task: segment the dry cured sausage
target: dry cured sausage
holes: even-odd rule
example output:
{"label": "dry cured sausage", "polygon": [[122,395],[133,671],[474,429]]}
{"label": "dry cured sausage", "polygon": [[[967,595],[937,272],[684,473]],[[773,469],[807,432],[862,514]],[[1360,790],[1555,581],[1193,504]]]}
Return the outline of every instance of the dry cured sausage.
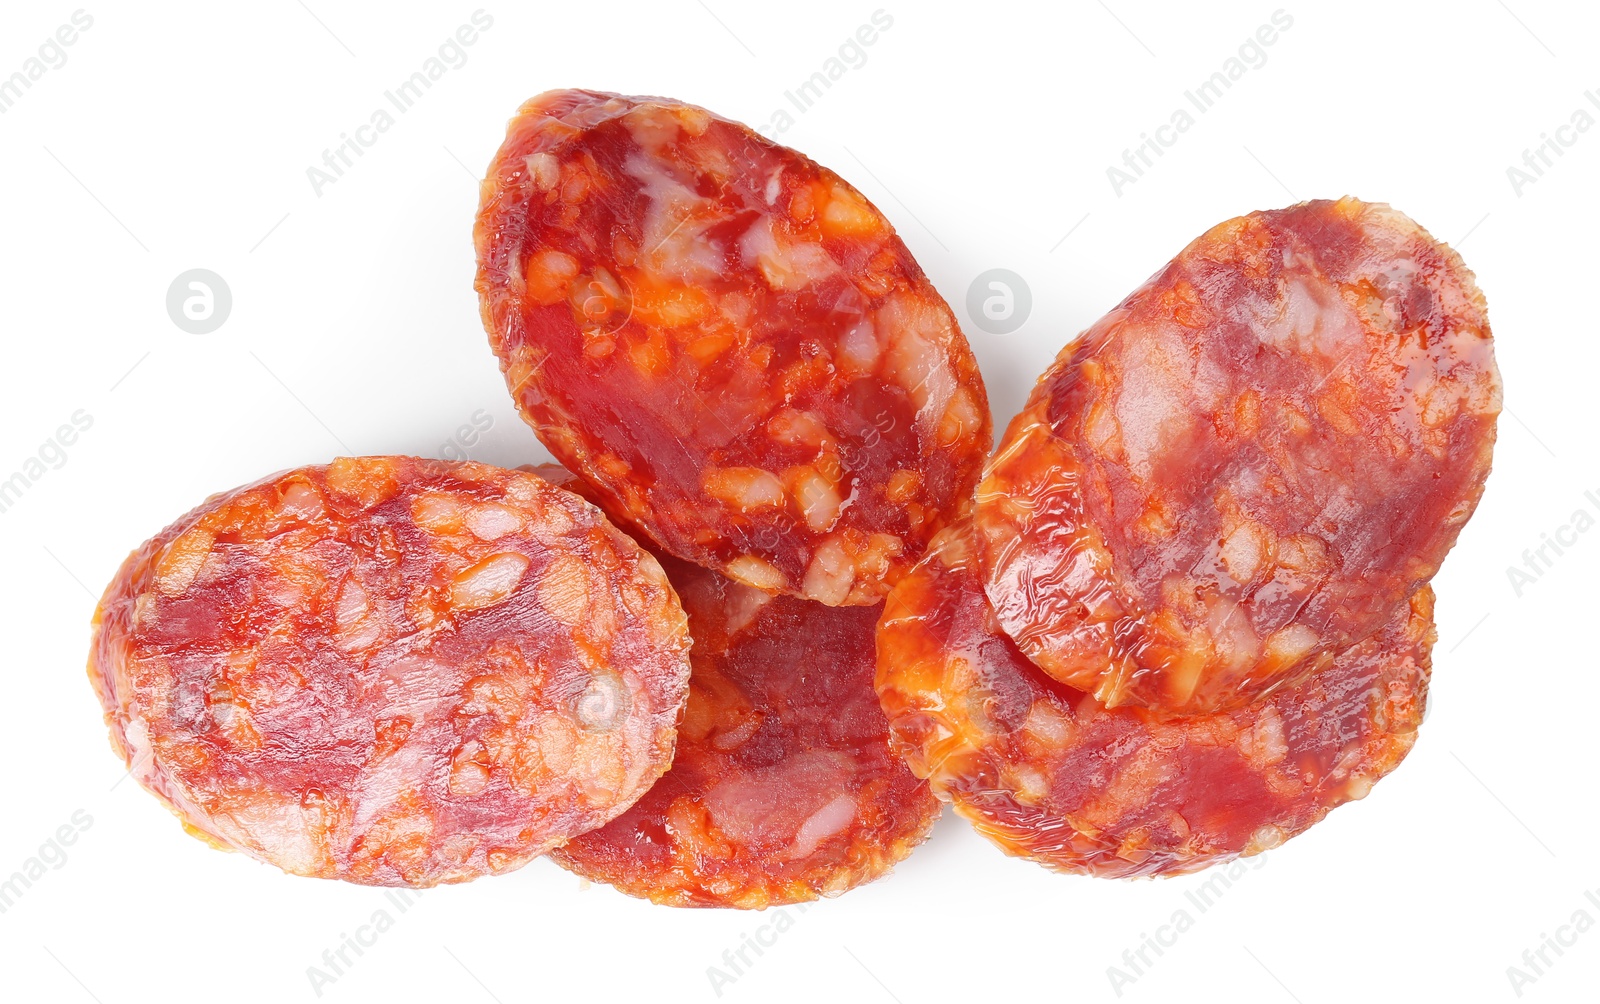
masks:
{"label": "dry cured sausage", "polygon": [[534,97],[517,114],[485,180],[475,233],[482,317],[517,407],[559,461],[597,488],[605,510],[642,528],[660,548],[749,584],[831,604],[875,604],[953,512],[967,504],[991,441],[989,407],[977,364],[953,316],[882,214],[836,174],[726,118],[673,100],[565,90]]}
{"label": "dry cured sausage", "polygon": [[958,523],[937,536],[925,558],[891,592],[879,631],[876,685],[898,748],[936,793],[1003,849],[1058,870],[1112,877],[1178,874],[1277,846],[1317,822],[1337,805],[1363,797],[1375,782],[1395,768],[1413,745],[1423,714],[1434,637],[1431,588],[1422,586],[1379,633],[1340,654],[1324,672],[1236,711],[1172,718],[1137,707],[1112,708],[1041,673],[1003,632],[982,587],[969,528]]}
{"label": "dry cured sausage", "polygon": [[551,855],[564,868],[667,905],[759,908],[832,896],[884,874],[925,838],[939,812],[939,803],[889,747],[887,722],[873,692],[874,633],[881,607],[832,607],[792,597],[772,595],[669,557],[661,559],[688,612],[693,645],[690,693],[672,769],[628,811],[601,829],[582,835]]}
{"label": "dry cured sausage", "polygon": [[835,895],[884,874],[927,836],[941,805],[888,746],[888,726],[873,689],[874,633],[881,607],[833,607],[755,589],[667,556],[661,560],[688,613],[693,643],[690,692],[672,768],[633,807],[606,826],[578,837],[551,855],[563,868],[666,905],[760,908]]}
{"label": "dry cured sausage", "polygon": [[424,886],[506,871],[623,812],[667,769],[688,685],[687,618],[658,563],[587,502],[530,474],[474,464],[375,456],[285,472],[209,500],[134,552],[116,574],[97,611],[89,675],[104,708],[113,746],[139,782],[165,802],[195,835],[298,874],[371,884]]}
{"label": "dry cured sausage", "polygon": [[1238,707],[1326,667],[1340,650],[1378,630],[1437,569],[1481,497],[1489,469],[1501,394],[1483,298],[1460,257],[1389,207],[1346,198],[1248,214],[1211,229],[1061,353],[1004,436],[978,490],[974,510],[986,590],[1007,633],[1045,672],[1108,703],[1192,714]]}

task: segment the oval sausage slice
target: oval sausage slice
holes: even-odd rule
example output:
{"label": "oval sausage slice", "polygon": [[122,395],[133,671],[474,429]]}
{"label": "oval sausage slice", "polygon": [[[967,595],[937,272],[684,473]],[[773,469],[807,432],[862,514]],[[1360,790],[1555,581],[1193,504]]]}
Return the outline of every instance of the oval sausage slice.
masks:
{"label": "oval sausage slice", "polygon": [[605,827],[583,835],[551,854],[564,868],[665,905],[760,908],[833,896],[883,875],[926,837],[939,812],[939,802],[888,746],[888,725],[872,687],[875,629],[880,607],[832,607],[796,598],[768,594],[670,557],[662,560],[682,599],[694,640],[690,693],[672,768],[633,807]]}
{"label": "oval sausage slice", "polygon": [[667,769],[687,688],[689,640],[684,612],[657,562],[583,500],[528,473],[401,457],[345,458],[277,475],[211,499],[131,554],[98,606],[89,670],[117,750],[137,780],[169,806],[193,834],[298,874],[378,885],[425,886],[509,870],[624,811]]}
{"label": "oval sausage slice", "polygon": [[1385,206],[1345,198],[1250,214],[1214,227],[1063,351],[1011,425],[987,468],[974,509],[986,590],[1006,631],[1045,672],[1106,702],[1188,714],[1239,707],[1328,666],[1337,651],[1377,631],[1436,570],[1479,501],[1489,469],[1501,394],[1483,298],[1460,258],[1405,216]]}
{"label": "oval sausage slice", "polygon": [[757,587],[833,604],[875,604],[955,510],[967,504],[992,438],[987,399],[974,357],[952,314],[882,214],[844,180],[800,154],[702,109],[672,100],[570,90],[549,92],[527,102],[512,122],[483,187],[475,232],[482,317],[518,409],[559,461],[596,487],[607,512],[640,526],[663,550]]}
{"label": "oval sausage slice", "polygon": [[1338,805],[1361,797],[1408,754],[1423,716],[1433,645],[1432,590],[1424,585],[1375,636],[1339,654],[1325,672],[1236,711],[1175,718],[1134,707],[1112,708],[1041,673],[1005,635],[983,591],[969,528],[958,524],[941,533],[924,559],[891,593],[879,632],[876,685],[896,743],[912,768],[982,833],[1006,851],[1058,870],[1109,877],[1179,874],[1274,847],[1312,826]]}

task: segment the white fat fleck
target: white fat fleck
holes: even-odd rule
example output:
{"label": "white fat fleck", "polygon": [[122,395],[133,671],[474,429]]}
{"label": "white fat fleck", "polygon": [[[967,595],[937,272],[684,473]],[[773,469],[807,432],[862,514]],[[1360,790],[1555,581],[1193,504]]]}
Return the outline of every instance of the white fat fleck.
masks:
{"label": "white fat fleck", "polygon": [[323,513],[324,507],[322,498],[315,488],[302,482],[296,482],[284,491],[280,504],[280,509],[285,512],[304,519],[315,519]]}
{"label": "white fat fleck", "polygon": [[1278,351],[1300,355],[1321,354],[1329,366],[1337,365],[1354,348],[1362,345],[1363,329],[1349,305],[1327,284],[1315,281],[1302,271],[1295,271],[1279,284],[1276,297],[1262,300],[1253,299],[1241,304],[1236,313],[1261,343]]}
{"label": "white fat fleck", "polygon": [[845,332],[838,345],[838,360],[857,372],[868,373],[874,369],[881,354],[881,350],[872,321],[865,319]]}
{"label": "white fat fleck", "polygon": [[1195,364],[1190,385],[1191,398],[1199,409],[1208,413],[1214,413],[1231,397],[1234,374],[1219,360],[1209,354],[1202,353]]}
{"label": "white fat fleck", "polygon": [[172,799],[166,779],[157,766],[147,724],[135,705],[124,709],[128,717],[123,730],[123,739],[128,755],[131,773],[145,786]]}
{"label": "white fat fleck", "polygon": [[1262,827],[1253,833],[1248,844],[1243,852],[1247,857],[1277,847],[1283,843],[1286,836],[1283,830],[1277,826],[1271,824]]}
{"label": "white fat fleck", "polygon": [[228,811],[215,814],[212,819],[235,846],[246,848],[292,874],[318,874],[326,865],[326,856],[322,848],[323,819],[320,810],[313,806],[302,804],[299,798],[258,789],[247,799],[230,799]]}
{"label": "white fat fleck", "polygon": [[1224,667],[1241,670],[1260,660],[1262,644],[1251,623],[1249,617],[1241,612],[1240,605],[1218,593],[1207,607],[1206,626],[1213,644],[1215,660]]}
{"label": "white fat fleck", "polygon": [[794,496],[808,525],[814,531],[820,533],[831,529],[840,511],[843,501],[834,485],[813,470],[796,479],[794,490]]}
{"label": "white fat fleck", "polygon": [[1266,528],[1255,521],[1245,521],[1229,532],[1220,545],[1219,560],[1224,571],[1237,582],[1241,584],[1248,583],[1265,561],[1267,549]]}
{"label": "white fat fleck", "polygon": [[1115,409],[1129,465],[1138,477],[1149,478],[1153,473],[1153,459],[1163,453],[1171,441],[1189,427],[1193,420],[1188,404],[1193,398],[1192,370],[1179,333],[1165,324],[1140,330],[1128,343],[1122,357],[1122,381],[1116,397]]}
{"label": "white fat fleck", "polygon": [[1267,640],[1265,646],[1267,656],[1283,666],[1295,665],[1310,654],[1321,639],[1317,633],[1306,625],[1291,623],[1273,633]]}
{"label": "white fat fleck", "polygon": [[1005,784],[1014,790],[1017,801],[1025,805],[1037,805],[1041,803],[1050,789],[1049,779],[1042,769],[1030,763],[1009,764],[1002,776]]}
{"label": "white fat fleck", "polygon": [[554,155],[548,152],[541,152],[528,156],[525,160],[526,168],[536,190],[547,191],[555,188],[560,179],[560,164]]}
{"label": "white fat fleck", "polygon": [[[1260,343],[1273,348],[1281,348],[1292,341],[1296,331],[1315,324],[1315,305],[1307,295],[1296,296],[1290,291],[1301,283],[1297,279],[1290,282],[1278,281],[1273,295],[1263,297],[1253,296],[1242,297],[1232,311],[1233,315],[1247,327]],[[1310,317],[1299,317],[1298,312],[1310,310]]]}
{"label": "white fat fleck", "polygon": [[381,651],[379,660],[389,660],[373,684],[383,692],[383,718],[408,718],[413,728],[398,748],[369,766],[352,786],[352,832],[362,832],[397,805],[400,797],[419,777],[429,777],[435,766],[424,736],[428,735],[428,723],[447,718],[459,702],[460,674],[423,654],[402,654],[391,658],[393,647]]}
{"label": "white fat fleck", "polygon": [[633,141],[644,150],[658,152],[677,139],[682,123],[671,111],[660,106],[644,106],[631,109],[622,119]]}
{"label": "white fat fleck", "polygon": [[806,819],[797,832],[786,856],[793,858],[802,858],[815,852],[822,841],[844,830],[855,818],[856,802],[848,793],[842,793]]}
{"label": "white fat fleck", "polygon": [[[1310,343],[1310,347],[1324,356],[1330,368],[1338,365],[1354,352],[1358,352],[1364,347],[1366,338],[1365,329],[1353,309],[1332,290],[1326,292],[1321,304],[1320,322]],[[1362,366],[1364,360],[1359,355],[1349,361],[1357,366]]]}
{"label": "white fat fleck", "polygon": [[949,320],[940,307],[920,298],[906,294],[895,294],[885,303],[878,314],[877,325],[879,331],[888,333],[889,342],[886,375],[907,390],[917,411],[917,425],[925,432],[937,429],[957,388],[956,378],[949,365],[945,349],[951,338]]}
{"label": "white fat fleck", "polygon": [[853,562],[835,537],[831,534],[818,545],[808,566],[802,587],[803,596],[830,605],[840,605],[848,596],[855,579],[856,570]]}
{"label": "white fat fleck", "polygon": [[521,528],[521,518],[515,510],[497,503],[486,503],[473,507],[468,513],[465,520],[469,529],[483,541],[494,541]]}
{"label": "white fat fleck", "polygon": [[724,602],[725,628],[729,635],[737,634],[750,624],[761,610],[773,599],[772,595],[742,583],[732,582],[728,584]]}
{"label": "white fat fleck", "polygon": [[687,283],[703,283],[714,279],[722,272],[722,253],[716,242],[704,237],[704,231],[716,221],[710,201],[699,196],[676,179],[661,171],[654,159],[635,153],[625,163],[625,170],[640,182],[640,188],[648,203],[642,226],[642,265],[659,274]]}
{"label": "white fat fleck", "polygon": [[1281,762],[1288,755],[1288,743],[1281,715],[1275,707],[1269,704],[1264,707],[1256,722],[1253,730],[1242,737],[1241,746],[1244,753],[1259,770]]}
{"label": "white fat fleck", "polygon": [[762,589],[782,589],[788,582],[784,573],[771,564],[752,555],[740,555],[728,563],[726,570],[729,577]]}
{"label": "white fat fleck", "polygon": [[728,773],[704,795],[703,803],[716,826],[740,845],[765,849],[780,861],[812,853],[820,842],[849,824],[854,815],[854,800],[846,793],[855,770],[850,756],[839,751],[801,750],[770,766]]}
{"label": "white fat fleck", "polygon": [[792,243],[781,238],[777,232],[772,217],[765,217],[749,227],[740,240],[741,260],[746,267],[758,268],[769,285],[776,289],[799,289],[827,278],[838,271],[838,265],[819,244],[807,242]]}
{"label": "white fat fleck", "polygon": [[338,631],[334,642],[347,651],[355,651],[366,647],[379,640],[382,634],[382,628],[377,618],[370,617],[371,605],[369,595],[353,572],[347,577],[338,594],[335,612],[335,620]]}
{"label": "white fat fleck", "polygon": [[457,609],[474,610],[500,604],[512,595],[530,564],[530,559],[519,552],[506,552],[487,557],[457,575],[452,584],[450,602]]}
{"label": "white fat fleck", "polygon": [[761,256],[775,253],[776,243],[770,228],[770,220],[766,220],[764,225],[753,225],[742,236],[739,243],[741,262],[745,267],[754,267]]}
{"label": "white fat fleck", "polygon": [[1071,718],[1061,712],[1048,700],[1041,699],[1033,701],[1023,727],[1031,734],[1046,743],[1061,746],[1070,742],[1074,729],[1074,724]]}

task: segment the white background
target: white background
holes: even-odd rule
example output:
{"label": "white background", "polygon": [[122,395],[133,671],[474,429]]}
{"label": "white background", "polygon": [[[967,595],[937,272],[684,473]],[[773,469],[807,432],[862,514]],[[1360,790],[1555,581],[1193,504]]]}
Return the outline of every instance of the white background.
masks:
{"label": "white background", "polygon": [[[1508,402],[1488,494],[1440,576],[1434,705],[1414,754],[1370,795],[1264,859],[1202,915],[1185,896],[1212,876],[1128,883],[1059,876],[998,853],[951,815],[892,877],[783,919],[784,932],[720,994],[741,1001],[1116,1001],[1108,969],[1183,908],[1194,924],[1121,994],[1137,1001],[1515,1001],[1507,969],[1581,909],[1600,922],[1595,740],[1598,531],[1587,532],[1517,597],[1506,571],[1600,496],[1594,439],[1599,128],[1584,132],[1544,176],[1517,194],[1506,170],[1600,91],[1594,5],[1533,0],[1417,4],[1283,0],[1293,27],[1140,179],[1117,195],[1105,172],[1272,17],[1277,0],[1197,4],[817,2],[491,3],[492,29],[337,182],[316,193],[306,174],[472,15],[479,3],[266,2],[92,5],[93,26],[0,117],[0,324],[4,337],[0,480],[19,470],[79,408],[94,424],[0,519],[0,606],[5,618],[0,878],[23,866],[78,809],[93,820],[53,867],[0,916],[0,997],[22,1001],[313,1000],[306,969],[387,903],[380,890],[295,878],[189,839],[151,796],[124,782],[83,672],[93,600],[127,551],[213,491],[343,452],[440,455],[480,408],[494,424],[466,453],[507,466],[546,456],[511,408],[477,317],[470,236],[479,177],[522,99],[562,85],[675,96],[759,126],[882,5],[893,25],[780,139],[844,174],[886,212],[966,324],[966,287],[987,268],[1013,269],[1032,287],[1033,315],[1010,336],[968,327],[1000,426],[1057,349],[1210,225],[1250,210],[1345,194],[1390,202],[1460,249],[1488,295]],[[513,875],[429,892],[322,994],[325,1001],[717,1000],[707,969],[777,916],[654,908],[539,862]],[[208,336],[179,331],[163,302],[174,276],[197,266],[219,272],[233,290],[232,316]],[[20,69],[77,5],[36,0],[0,12],[0,78]],[[1528,1001],[1590,1000],[1600,979],[1600,927],[1521,990]]]}

